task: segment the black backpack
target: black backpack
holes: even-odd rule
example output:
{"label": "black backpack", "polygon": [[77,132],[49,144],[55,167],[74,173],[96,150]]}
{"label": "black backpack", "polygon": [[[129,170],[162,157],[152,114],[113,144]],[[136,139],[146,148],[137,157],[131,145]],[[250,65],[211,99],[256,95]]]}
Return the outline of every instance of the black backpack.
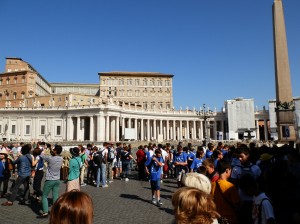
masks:
{"label": "black backpack", "polygon": [[96,152],[93,156],[93,160],[95,164],[99,166],[100,165],[103,163],[103,158],[102,151],[100,151]]}

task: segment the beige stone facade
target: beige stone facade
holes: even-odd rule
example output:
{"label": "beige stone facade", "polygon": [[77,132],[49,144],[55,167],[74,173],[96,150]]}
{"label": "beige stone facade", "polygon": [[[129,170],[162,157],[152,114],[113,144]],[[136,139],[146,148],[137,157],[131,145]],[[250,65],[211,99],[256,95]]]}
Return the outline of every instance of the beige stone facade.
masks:
{"label": "beige stone facade", "polygon": [[100,96],[105,102],[108,98],[112,98],[113,102],[118,104],[135,105],[141,107],[145,110],[151,110],[155,109],[162,110],[169,110],[173,108],[172,80],[173,75],[169,74],[165,74],[152,72],[99,72],[100,86]]}

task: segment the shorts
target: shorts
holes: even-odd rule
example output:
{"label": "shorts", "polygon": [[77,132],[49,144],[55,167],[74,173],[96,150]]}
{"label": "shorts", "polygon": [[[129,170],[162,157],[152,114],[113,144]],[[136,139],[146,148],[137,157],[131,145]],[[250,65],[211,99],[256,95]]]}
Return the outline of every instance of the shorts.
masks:
{"label": "shorts", "polygon": [[160,190],[160,182],[161,184],[160,178],[156,180],[151,180],[150,182],[152,191],[153,190]]}
{"label": "shorts", "polygon": [[113,167],[122,168],[122,162],[120,158],[118,159],[116,159],[113,164]]}

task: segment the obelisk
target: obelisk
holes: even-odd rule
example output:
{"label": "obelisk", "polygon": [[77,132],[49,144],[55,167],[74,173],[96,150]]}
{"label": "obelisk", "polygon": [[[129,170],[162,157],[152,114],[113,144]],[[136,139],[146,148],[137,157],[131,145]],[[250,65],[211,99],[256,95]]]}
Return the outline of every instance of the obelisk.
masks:
{"label": "obelisk", "polygon": [[294,107],[292,93],[291,83],[289,62],[288,57],[288,53],[285,24],[283,8],[282,0],[274,0],[273,7],[273,30],[274,44],[275,66],[276,95],[276,108],[277,124],[278,138],[279,142],[294,141],[296,140],[294,125]]}

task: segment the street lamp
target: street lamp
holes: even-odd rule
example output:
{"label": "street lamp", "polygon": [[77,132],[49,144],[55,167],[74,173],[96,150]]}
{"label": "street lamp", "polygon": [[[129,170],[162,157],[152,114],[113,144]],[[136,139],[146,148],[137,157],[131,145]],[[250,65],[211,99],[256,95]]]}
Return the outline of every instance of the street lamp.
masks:
{"label": "street lamp", "polygon": [[196,112],[196,113],[199,118],[204,120],[204,134],[205,144],[207,143],[207,139],[208,135],[207,136],[208,131],[207,130],[208,126],[207,125],[207,121],[209,121],[209,120],[213,115],[214,114],[213,111],[209,110],[209,107],[206,107],[206,104],[203,104],[203,108],[200,107],[200,110]]}

